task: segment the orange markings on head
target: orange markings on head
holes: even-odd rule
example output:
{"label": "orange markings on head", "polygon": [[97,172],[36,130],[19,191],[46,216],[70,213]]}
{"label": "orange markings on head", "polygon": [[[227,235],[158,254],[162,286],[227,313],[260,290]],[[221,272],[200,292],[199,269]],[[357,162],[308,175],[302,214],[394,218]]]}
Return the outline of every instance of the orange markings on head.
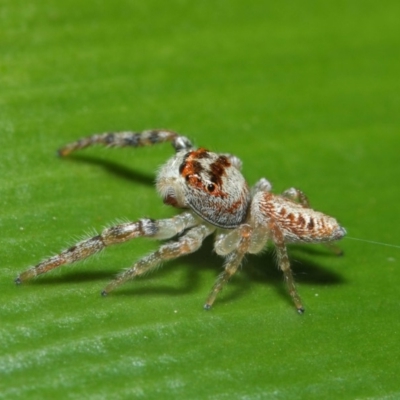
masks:
{"label": "orange markings on head", "polygon": [[223,185],[222,184],[222,177],[226,174],[226,170],[225,169],[230,166],[231,166],[231,164],[226,156],[220,155],[217,159],[217,160],[210,165],[210,177],[211,181],[219,186]]}
{"label": "orange markings on head", "polygon": [[[228,158],[222,155],[215,159],[209,151],[203,148],[198,149],[187,153],[184,160],[180,166],[179,171],[182,176],[190,186],[195,187],[204,191],[213,196],[224,197],[227,195],[221,189],[223,181],[223,176],[226,175],[226,168],[230,166],[231,164]],[[212,158],[216,161],[210,162]]]}
{"label": "orange markings on head", "polygon": [[180,166],[179,171],[184,178],[186,178],[191,175],[199,174],[203,171],[203,167],[200,161],[196,161],[199,159],[208,158],[209,154],[207,150],[201,147],[200,149],[187,153],[184,162]]}

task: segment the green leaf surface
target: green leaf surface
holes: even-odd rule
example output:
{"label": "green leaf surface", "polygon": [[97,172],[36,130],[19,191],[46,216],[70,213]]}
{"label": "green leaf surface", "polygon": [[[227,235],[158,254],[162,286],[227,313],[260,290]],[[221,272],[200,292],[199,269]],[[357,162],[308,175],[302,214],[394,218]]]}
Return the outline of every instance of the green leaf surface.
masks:
{"label": "green leaf surface", "polygon": [[120,220],[135,220],[142,217],[163,218],[174,215],[175,210],[162,204],[152,184],[159,165],[173,153],[169,145],[138,149],[90,148],[64,160],[55,156],[57,148],[80,137],[96,132],[166,128],[186,134],[199,146],[240,156],[250,186],[264,175],[273,183],[276,193],[294,185],[308,194],[313,207],[339,219],[350,236],[399,246],[400,106],[399,1],[303,2],[181,1],[38,1],[3,0],[0,10],[0,169],[2,253],[0,275],[0,398],[59,399],[400,399],[399,366],[399,323],[400,249],[345,238],[340,244],[346,255],[337,258],[320,245],[290,246],[290,257],[306,313],[298,316],[287,294],[271,248],[259,256],[249,256],[208,313],[201,307],[224,262],[214,253],[209,239],[197,253],[166,264],[158,272],[128,283],[107,298],[99,297],[100,290],[121,270],[158,246],[156,242],[140,239],[108,250],[80,264],[59,269],[17,288],[12,282],[19,272],[81,239]]}

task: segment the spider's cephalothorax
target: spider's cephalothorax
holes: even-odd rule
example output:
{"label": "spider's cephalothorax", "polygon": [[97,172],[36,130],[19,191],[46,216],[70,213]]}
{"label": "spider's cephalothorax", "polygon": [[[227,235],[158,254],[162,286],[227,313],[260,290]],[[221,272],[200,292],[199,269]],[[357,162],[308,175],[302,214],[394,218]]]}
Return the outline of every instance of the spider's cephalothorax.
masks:
{"label": "spider's cephalothorax", "polygon": [[162,239],[177,238],[161,245],[158,250],[136,262],[131,268],[123,272],[101,292],[105,295],[126,281],[154,269],[164,261],[194,252],[199,248],[206,237],[215,232],[215,252],[225,258],[224,271],[218,278],[207,299],[204,308],[209,309],[223,286],[236,271],[246,253],[258,253],[263,250],[270,239],[275,245],[279,266],[283,273],[288,290],[298,311],[302,313],[304,309],[296,290],[285,243],[326,243],[331,246],[330,242],[341,239],[347,232],[335,219],[310,208],[307,197],[299,189],[291,188],[279,195],[271,194],[271,184],[263,177],[250,190],[240,171],[241,161],[235,156],[210,152],[203,148],[195,149],[187,138],[171,131],[161,130],[151,130],[138,133],[130,132],[108,133],[89,136],[67,145],[59,150],[60,156],[66,156],[72,152],[96,144],[102,144],[110,147],[147,146],[167,141],[171,142],[176,152],[159,170],[156,185],[164,203],[185,210],[173,218],[159,220],[145,219],[119,224],[104,230],[98,235],[82,241],[20,274],[16,280],[17,284],[60,266],[76,262],[100,251],[110,245],[124,242],[140,236]]}
{"label": "spider's cephalothorax", "polygon": [[177,207],[190,208],[203,219],[218,227],[229,229],[237,227],[245,221],[250,202],[250,195],[248,186],[238,168],[232,163],[227,155],[219,155],[202,148],[190,151],[181,150],[162,167],[157,177],[157,187],[165,203]]}

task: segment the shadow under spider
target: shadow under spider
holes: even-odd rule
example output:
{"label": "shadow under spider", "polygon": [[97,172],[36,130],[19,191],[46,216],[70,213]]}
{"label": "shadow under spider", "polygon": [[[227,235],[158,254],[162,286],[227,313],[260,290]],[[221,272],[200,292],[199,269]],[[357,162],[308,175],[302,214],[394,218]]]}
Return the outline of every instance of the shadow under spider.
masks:
{"label": "shadow under spider", "polygon": [[[144,276],[138,277],[112,292],[109,296],[132,296],[155,295],[180,296],[198,291],[200,286],[203,287],[202,271],[212,270],[216,276],[209,281],[209,289],[203,294],[205,299],[219,274],[222,272],[223,258],[213,253],[213,237],[208,237],[204,242],[202,247],[195,253],[164,263],[163,266]],[[215,304],[227,302],[238,299],[250,291],[255,284],[261,284],[273,287],[281,297],[291,304],[292,302],[285,285],[282,272],[278,268],[273,247],[259,255],[247,255],[241,267],[228,283],[229,287],[234,289],[227,294],[222,291]],[[334,285],[346,283],[344,279],[337,273],[325,269],[318,264],[298,255],[309,246],[296,246],[296,248],[289,249],[291,264],[296,283],[312,285]],[[127,264],[118,266],[114,269],[87,271],[78,271],[79,265],[71,267],[75,269],[56,276],[43,276],[33,283],[46,285],[51,284],[59,284],[111,280],[125,267],[130,266],[137,260],[128,260]],[[185,273],[176,284],[161,284],[163,276],[168,277],[172,270],[185,268]],[[154,285],[145,287],[135,284],[138,280],[151,279]],[[92,261],[97,269],[101,266],[101,257]],[[330,255],[329,251],[321,249],[318,253]],[[295,249],[296,257],[292,255]],[[181,265],[184,259],[185,266]]]}
{"label": "shadow under spider", "polygon": [[68,156],[68,158],[63,158],[64,161],[79,162],[102,167],[105,170],[117,176],[126,180],[137,182],[145,185],[154,186],[155,176],[153,175],[135,171],[120,164],[113,161],[102,159],[101,158],[84,155],[73,155]]}

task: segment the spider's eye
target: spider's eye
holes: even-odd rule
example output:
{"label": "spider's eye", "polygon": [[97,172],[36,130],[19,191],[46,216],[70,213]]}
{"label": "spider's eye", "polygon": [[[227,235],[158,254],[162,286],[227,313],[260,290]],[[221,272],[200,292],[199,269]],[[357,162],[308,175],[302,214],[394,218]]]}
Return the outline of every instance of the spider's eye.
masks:
{"label": "spider's eye", "polygon": [[207,188],[208,192],[212,193],[212,191],[213,193],[216,187],[215,184],[211,183],[207,185]]}

